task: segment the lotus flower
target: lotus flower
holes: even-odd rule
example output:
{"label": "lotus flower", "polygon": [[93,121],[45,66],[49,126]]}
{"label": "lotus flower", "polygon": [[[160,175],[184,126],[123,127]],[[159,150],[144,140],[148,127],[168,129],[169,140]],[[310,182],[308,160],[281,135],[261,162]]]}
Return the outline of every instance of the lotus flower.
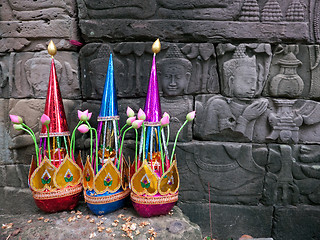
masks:
{"label": "lotus flower", "polygon": [[12,123],[16,124],[20,124],[23,123],[23,119],[19,116],[15,115],[9,115],[10,119],[11,119]]}
{"label": "lotus flower", "polygon": [[186,117],[187,120],[189,121],[193,121],[195,117],[195,111],[191,111],[193,112],[188,113]]}
{"label": "lotus flower", "polygon": [[85,124],[81,124],[78,128],[78,130],[82,133],[87,133],[89,131],[89,127]]}
{"label": "lotus flower", "polygon": [[138,112],[138,116],[137,114],[139,120],[145,120],[146,119],[146,115],[142,109],[140,108]]}
{"label": "lotus flower", "polygon": [[89,113],[88,110],[83,111],[83,112],[79,110],[78,111],[78,116],[79,120],[84,121],[89,121],[92,115],[92,113]]}
{"label": "lotus flower", "polygon": [[13,124],[14,129],[18,130],[22,130],[23,128],[22,124]]}
{"label": "lotus flower", "polygon": [[129,117],[126,122],[127,125],[131,126],[132,124],[136,119],[136,117]]}
{"label": "lotus flower", "polygon": [[162,117],[160,121],[161,125],[161,126],[165,127],[169,125],[169,115],[166,115]]}
{"label": "lotus flower", "polygon": [[166,112],[164,112],[163,117],[168,116],[170,120],[170,115]]}
{"label": "lotus flower", "polygon": [[134,117],[134,112],[128,105],[126,113],[129,118],[132,117]]}
{"label": "lotus flower", "polygon": [[44,125],[49,125],[50,121],[49,115],[48,117],[46,114],[43,114],[41,117],[41,123]]}
{"label": "lotus flower", "polygon": [[140,128],[142,126],[143,120],[136,120],[132,123],[132,127],[136,129]]}

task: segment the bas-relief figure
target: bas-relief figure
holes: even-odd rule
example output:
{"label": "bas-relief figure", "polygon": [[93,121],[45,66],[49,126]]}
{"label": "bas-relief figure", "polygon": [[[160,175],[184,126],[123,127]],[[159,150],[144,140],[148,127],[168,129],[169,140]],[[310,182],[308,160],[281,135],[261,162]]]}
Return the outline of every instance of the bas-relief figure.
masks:
{"label": "bas-relief figure", "polygon": [[[115,78],[118,97],[145,97],[150,73],[152,57],[151,47],[152,43],[123,42],[115,44],[101,44],[95,43],[88,44],[81,49],[80,54],[81,78],[83,95],[87,98],[98,99],[102,98],[102,93],[107,67],[107,62],[111,51],[113,54],[114,60]],[[163,82],[166,86],[164,95],[169,96],[188,94],[199,92],[206,93],[213,93],[219,91],[218,76],[216,69],[215,57],[213,44],[175,44],[163,42],[160,53],[158,53],[156,58],[159,77],[163,79]],[[169,71],[175,75],[161,72],[161,70],[164,66]],[[176,79],[173,82],[169,83],[169,77]],[[168,66],[169,60],[176,64]],[[182,86],[176,86],[179,84],[185,84]],[[181,93],[176,91],[182,89]],[[176,77],[182,77],[180,80]],[[165,75],[168,77],[164,80]]]}
{"label": "bas-relief figure", "polygon": [[[208,199],[208,187],[210,187],[211,202],[231,204],[257,204],[262,196],[263,188],[263,184],[265,173],[264,167],[266,163],[267,149],[264,145],[255,145],[239,143],[208,143],[194,142],[191,144],[182,144],[178,146],[184,151],[185,158],[177,164],[181,168],[186,175],[181,181],[182,189],[182,195],[185,200],[189,200],[198,201],[199,199],[192,198],[188,192],[199,192],[199,196],[204,196]],[[189,180],[186,176],[189,176]]]}
{"label": "bas-relief figure", "polygon": [[[16,54],[14,61],[14,79],[11,91],[11,96],[17,98],[31,97],[38,98],[45,98],[47,94],[47,84],[49,80],[49,76],[51,64],[51,59],[46,51],[42,51],[34,54],[34,55],[27,53]],[[77,54],[62,53],[58,53],[55,59],[55,63],[58,80],[59,80],[60,88],[63,98],[80,98],[80,89],[78,79],[78,72],[77,67],[72,57],[77,57]]]}
{"label": "bas-relief figure", "polygon": [[233,51],[232,57],[220,64],[220,72],[222,72],[222,91],[227,97],[219,96],[221,95],[211,97],[204,105],[197,101],[197,107],[200,112],[200,121],[196,119],[197,132],[197,136],[204,139],[211,139],[220,134],[225,137],[233,139],[237,136],[242,136],[251,141],[253,138],[257,120],[267,111],[268,104],[268,100],[261,98],[257,98],[260,94],[263,88],[266,78],[270,61],[269,50],[270,46],[267,44],[255,45],[255,51],[258,53],[264,53],[266,59],[261,59],[257,60],[256,56],[249,57],[247,53],[249,45],[243,44],[235,46],[231,45],[220,46],[219,52],[222,57],[226,51]]}
{"label": "bas-relief figure", "polygon": [[293,145],[292,147],[288,145],[269,145],[269,153],[263,200],[265,204],[295,205],[300,203],[309,204],[320,204],[320,145]]}

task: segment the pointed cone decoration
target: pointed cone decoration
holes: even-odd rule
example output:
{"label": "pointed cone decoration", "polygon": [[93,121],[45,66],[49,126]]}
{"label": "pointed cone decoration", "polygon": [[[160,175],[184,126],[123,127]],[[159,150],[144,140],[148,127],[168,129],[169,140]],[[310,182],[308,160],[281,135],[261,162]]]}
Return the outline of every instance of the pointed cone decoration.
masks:
{"label": "pointed cone decoration", "polygon": [[117,119],[119,118],[118,113],[118,107],[117,100],[116,87],[114,78],[114,74],[113,61],[112,54],[110,54],[109,62],[108,67],[107,74],[105,82],[104,90],[102,100],[100,111],[100,113],[98,117],[98,121],[103,121],[111,119]]}
{"label": "pointed cone decoration", "polygon": [[[60,90],[56,72],[54,60],[52,56],[50,75],[48,88],[44,113],[50,118],[49,131],[49,137],[58,136],[69,136],[70,134],[68,130],[68,127]],[[40,137],[47,137],[47,129],[45,125],[42,125],[41,134],[40,132]]]}
{"label": "pointed cone decoration", "polygon": [[144,111],[146,115],[146,125],[150,124],[153,125],[161,125],[160,122],[162,113],[161,110],[160,100],[158,84],[156,68],[156,59],[155,61],[156,52],[155,52],[153,57],[153,61],[151,71],[149,83],[148,88],[145,105]]}

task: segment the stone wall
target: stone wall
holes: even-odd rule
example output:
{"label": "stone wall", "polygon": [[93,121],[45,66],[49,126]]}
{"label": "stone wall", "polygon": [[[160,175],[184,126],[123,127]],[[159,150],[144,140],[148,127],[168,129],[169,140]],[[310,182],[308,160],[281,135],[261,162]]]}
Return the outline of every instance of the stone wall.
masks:
{"label": "stone wall", "polygon": [[[18,114],[38,133],[39,119],[43,111],[50,65],[50,58],[46,52],[46,46],[52,38],[58,49],[56,57],[56,67],[70,129],[74,127],[77,109],[91,109],[95,120],[99,110],[109,53],[113,52],[121,119],[124,124],[126,107],[130,106],[136,111],[144,105],[152,58],[151,45],[156,38],[161,38],[162,50],[157,56],[158,79],[160,83],[162,110],[170,113],[172,125],[170,142],[187,113],[196,108],[197,118],[180,136],[177,153],[180,178],[180,198],[179,205],[190,218],[201,226],[205,236],[210,232],[210,210],[212,215],[212,235],[220,239],[248,234],[257,237],[272,237],[276,239],[316,239],[320,238],[320,169],[320,27],[320,2],[315,0],[292,0],[288,1],[266,0],[204,0],[173,1],[163,0],[102,1],[92,0],[18,1],[4,0],[0,9],[0,102],[2,110],[0,117],[1,144],[0,167],[0,199],[0,212],[36,211],[27,184],[28,165],[34,149],[29,137],[14,130],[10,125],[8,114]],[[86,44],[81,48],[70,45],[69,40],[76,40]],[[79,139],[78,148],[86,148],[86,139]]]}

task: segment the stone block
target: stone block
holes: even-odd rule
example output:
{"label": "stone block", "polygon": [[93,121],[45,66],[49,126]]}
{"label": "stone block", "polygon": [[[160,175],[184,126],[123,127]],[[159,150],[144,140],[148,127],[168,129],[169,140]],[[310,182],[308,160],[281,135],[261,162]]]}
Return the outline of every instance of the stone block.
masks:
{"label": "stone block", "polygon": [[267,172],[265,179],[264,187],[263,204],[272,205],[276,204],[285,206],[290,205],[304,204],[313,205],[319,205],[320,203],[319,199],[320,193],[320,162],[319,164],[320,149],[319,145],[295,145],[291,146],[287,145],[282,145],[270,144],[268,147],[268,162],[266,166]]}
{"label": "stone block", "polygon": [[[212,234],[214,238],[221,239],[237,239],[245,234],[259,238],[260,237],[271,237],[273,207],[257,206],[227,205],[211,204]],[[194,222],[200,226],[203,234],[203,236],[210,236],[210,209],[208,203],[188,203],[179,201],[178,205],[187,216]]]}
{"label": "stone block", "polygon": [[291,98],[320,99],[319,91],[320,87],[319,71],[319,45],[279,44],[273,48],[273,56],[267,83],[264,90],[264,95],[267,96]]}
{"label": "stone block", "polygon": [[10,0],[2,3],[0,13],[1,16],[0,27],[3,31],[0,33],[2,38],[0,41],[0,52],[25,51],[37,51],[45,49],[48,42],[48,40],[54,39],[57,44],[57,48],[60,49],[76,50],[76,47],[71,45],[66,39],[79,40],[79,35],[77,31],[76,16],[77,10],[75,0],[60,1],[56,0],[49,2],[39,2],[35,1],[31,2],[20,1],[12,1]]}
{"label": "stone block", "polygon": [[254,158],[262,155],[266,156],[267,150],[266,145],[256,145],[240,143],[202,142],[193,141],[190,143],[182,143],[178,144],[177,155],[178,168],[182,170],[181,179],[180,200],[185,201],[208,201],[209,197],[209,190],[211,202],[226,204],[237,204],[254,205],[258,204],[262,197],[266,160],[258,159]]}
{"label": "stone block", "polygon": [[[117,89],[117,95],[120,97],[138,97],[145,96],[146,94],[151,68],[152,60],[151,49],[152,43],[130,42],[123,42],[115,44],[106,44],[94,43],[88,44],[81,49],[80,54],[81,78],[82,93],[85,98],[94,99],[101,99],[108,65],[109,53],[113,51],[114,72]],[[209,43],[193,44],[174,43],[162,42],[162,51],[158,53],[156,58],[160,91],[166,96],[180,96],[184,94],[203,93],[215,93],[219,91],[218,75],[216,69],[215,52],[213,44]]]}
{"label": "stone block", "polygon": [[3,209],[4,213],[9,214],[14,214],[31,213],[35,213],[39,211],[35,204],[34,199],[33,199],[31,190],[28,188],[20,188],[8,187],[4,187],[4,205]]}
{"label": "stone block", "polygon": [[[43,51],[39,52],[33,53],[28,52],[7,54],[0,58],[0,66],[3,67],[2,74],[2,85],[0,95],[3,97],[24,98],[30,97],[33,98],[46,98],[51,65],[51,58],[47,51]],[[73,52],[59,51],[58,52],[55,57],[55,62],[56,70],[61,92],[63,98],[72,99],[77,99],[81,97],[80,88],[80,84],[78,78],[78,54]]]}
{"label": "stone block", "polygon": [[5,186],[12,187],[20,188],[21,184],[21,180],[18,175],[17,168],[17,166],[15,165],[6,165],[6,182]]}
{"label": "stone block", "polygon": [[300,205],[296,207],[286,207],[276,206],[274,213],[273,226],[272,237],[277,240],[288,240],[286,239],[295,240],[300,240],[319,239],[320,235],[320,230],[319,226],[320,222],[320,212],[319,207],[304,205]]}
{"label": "stone block", "polygon": [[246,101],[240,101],[234,98],[227,98],[220,95],[198,95],[196,98],[195,108],[197,114],[194,125],[194,134],[195,138],[203,140],[228,141],[255,142],[262,143],[266,141],[266,137],[270,134],[268,119],[268,116],[270,112],[269,100],[263,98],[253,99]]}
{"label": "stone block", "polygon": [[[156,1],[150,1],[146,4],[140,0],[135,1],[123,4],[122,2],[102,3],[98,1],[78,0],[79,15],[80,19],[79,24],[84,38],[89,41],[99,40],[103,39],[117,41],[134,41],[138,39],[152,40],[159,37],[167,41],[171,40],[184,42],[188,41],[192,42],[207,41],[213,42],[230,41],[235,40],[276,42],[289,41],[293,39],[306,42],[313,41],[308,28],[308,23],[313,21],[312,16],[309,17],[309,13],[313,8],[312,3],[306,1],[303,5],[299,3],[293,7],[291,2],[282,1],[276,6],[268,7],[265,1],[244,2],[234,1],[210,1],[205,3],[197,0],[187,1],[175,1],[175,3],[166,0]],[[278,19],[273,19],[273,12],[280,12]]]}
{"label": "stone block", "polygon": [[0,188],[4,187],[5,185],[6,187],[6,166],[4,165],[0,165]]}

